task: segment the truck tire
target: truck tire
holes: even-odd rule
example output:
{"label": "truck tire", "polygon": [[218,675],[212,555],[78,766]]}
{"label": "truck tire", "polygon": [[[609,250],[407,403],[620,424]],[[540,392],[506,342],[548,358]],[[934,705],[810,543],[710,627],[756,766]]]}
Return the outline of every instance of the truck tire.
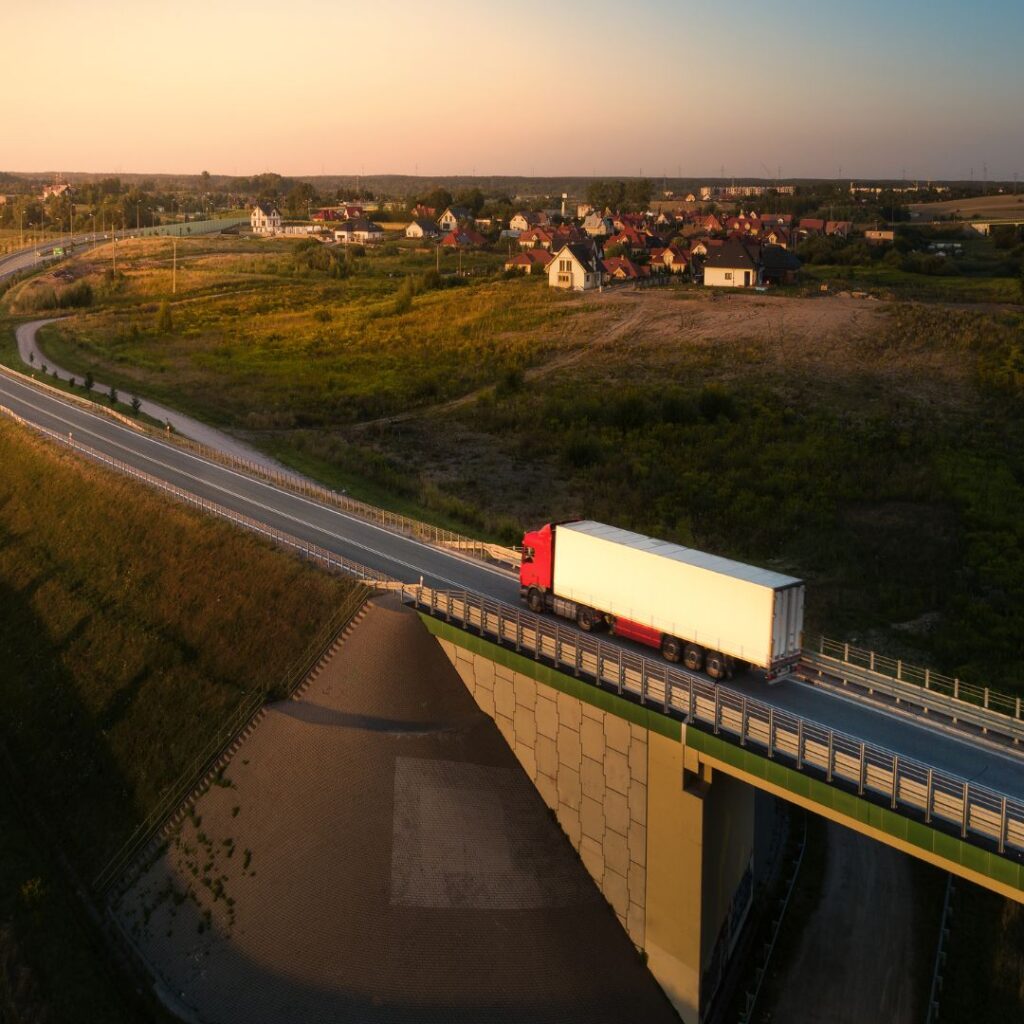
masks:
{"label": "truck tire", "polygon": [[728,663],[726,657],[718,651],[707,651],[705,658],[705,668],[706,674],[716,681],[727,678],[728,674]]}
{"label": "truck tire", "polygon": [[588,607],[582,605],[577,607],[576,622],[579,629],[585,632],[592,632],[594,629],[596,617]]}
{"label": "truck tire", "polygon": [[666,660],[677,664],[682,659],[683,653],[683,646],[682,641],[674,637],[666,636],[662,638],[661,653]]}
{"label": "truck tire", "polygon": [[683,656],[683,662],[685,667],[690,671],[699,672],[703,669],[705,657],[705,652],[703,648],[695,644],[687,644]]}
{"label": "truck tire", "polygon": [[535,613],[541,613],[544,609],[544,594],[537,588],[534,587],[529,589],[527,596],[527,604],[530,610]]}

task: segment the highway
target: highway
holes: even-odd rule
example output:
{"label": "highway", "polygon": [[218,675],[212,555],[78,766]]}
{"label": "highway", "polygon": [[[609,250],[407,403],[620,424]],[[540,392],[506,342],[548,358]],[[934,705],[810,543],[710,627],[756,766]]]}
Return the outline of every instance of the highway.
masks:
{"label": "highway", "polygon": [[[431,587],[474,591],[514,606],[519,604],[518,582],[511,574],[409,538],[186,451],[168,441],[148,436],[22,381],[0,374],[0,403],[28,421],[74,438],[116,459],[195,494],[372,568],[408,582],[423,581]],[[828,692],[791,679],[768,685],[756,673],[750,673],[730,681],[726,687],[818,723],[1020,800],[1024,800],[1024,759],[1013,753],[1005,753],[858,701],[856,697]]]}

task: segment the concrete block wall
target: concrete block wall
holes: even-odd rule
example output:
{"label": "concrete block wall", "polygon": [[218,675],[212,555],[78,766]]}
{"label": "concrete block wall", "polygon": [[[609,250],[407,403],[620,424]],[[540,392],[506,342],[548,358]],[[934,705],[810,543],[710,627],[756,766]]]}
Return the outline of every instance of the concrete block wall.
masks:
{"label": "concrete block wall", "polygon": [[548,686],[440,637],[438,641],[482,710],[494,719],[504,737],[556,817],[635,945],[644,949],[647,894],[647,827],[649,734],[645,728]]}

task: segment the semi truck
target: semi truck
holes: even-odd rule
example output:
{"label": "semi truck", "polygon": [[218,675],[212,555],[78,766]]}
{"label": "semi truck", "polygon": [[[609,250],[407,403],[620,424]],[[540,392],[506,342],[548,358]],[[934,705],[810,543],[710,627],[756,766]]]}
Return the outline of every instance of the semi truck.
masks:
{"label": "semi truck", "polygon": [[573,620],[586,633],[601,629],[659,650],[666,659],[721,680],[751,665],[764,670],[768,680],[786,674],[799,659],[803,623],[804,583],[797,578],[592,521],[584,520],[546,525],[524,535],[520,581],[521,598],[534,613],[549,612]]}

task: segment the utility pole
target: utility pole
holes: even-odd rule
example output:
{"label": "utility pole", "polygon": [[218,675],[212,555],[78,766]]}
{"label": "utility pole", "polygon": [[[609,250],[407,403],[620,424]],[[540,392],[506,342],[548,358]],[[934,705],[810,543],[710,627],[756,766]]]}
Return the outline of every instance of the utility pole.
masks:
{"label": "utility pole", "polygon": [[172,237],[172,294],[176,294],[176,237]]}

